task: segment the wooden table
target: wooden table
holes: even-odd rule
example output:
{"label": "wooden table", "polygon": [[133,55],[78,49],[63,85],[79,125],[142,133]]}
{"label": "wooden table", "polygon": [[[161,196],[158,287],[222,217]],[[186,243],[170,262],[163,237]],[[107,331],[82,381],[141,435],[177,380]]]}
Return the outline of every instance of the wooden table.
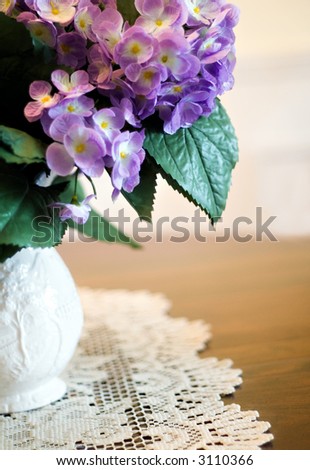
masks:
{"label": "wooden table", "polygon": [[310,303],[310,239],[303,238],[276,242],[236,243],[200,242],[145,244],[143,250],[133,250],[126,247],[96,243],[66,243],[58,249],[70,269],[78,285],[109,288],[145,289],[166,294],[173,302],[172,315],[204,320],[212,325],[213,338],[203,355],[233,359],[235,367],[242,369],[244,382],[234,395],[224,399],[225,403],[238,402],[243,409],[255,409],[259,411],[261,419],[270,421],[275,440],[267,449],[309,449],[310,435],[309,325]]}

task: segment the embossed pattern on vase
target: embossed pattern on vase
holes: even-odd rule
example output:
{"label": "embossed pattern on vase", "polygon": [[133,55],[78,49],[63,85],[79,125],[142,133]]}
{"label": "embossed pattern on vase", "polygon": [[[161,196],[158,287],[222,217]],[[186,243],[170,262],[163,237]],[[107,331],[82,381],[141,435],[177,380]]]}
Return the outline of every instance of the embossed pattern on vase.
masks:
{"label": "embossed pattern on vase", "polygon": [[79,299],[71,275],[59,256],[54,249],[26,249],[0,265],[0,399],[8,395],[23,393],[45,383],[62,372],[73,353],[80,335],[82,324],[82,312]]}

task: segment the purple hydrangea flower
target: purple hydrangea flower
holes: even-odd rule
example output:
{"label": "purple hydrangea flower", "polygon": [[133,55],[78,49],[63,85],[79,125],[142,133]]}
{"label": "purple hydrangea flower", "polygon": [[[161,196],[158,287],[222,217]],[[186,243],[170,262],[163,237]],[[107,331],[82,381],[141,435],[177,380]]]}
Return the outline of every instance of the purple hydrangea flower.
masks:
{"label": "purple hydrangea flower", "polygon": [[211,27],[202,27],[195,30],[187,37],[190,43],[193,51],[203,64],[214,63],[222,59],[229,54],[234,45],[235,40],[235,36],[233,32],[233,27],[237,24],[239,17],[239,9],[233,6],[228,6],[219,13],[213,22]]}
{"label": "purple hydrangea flower", "polygon": [[137,117],[134,112],[134,109],[132,101],[128,98],[122,98],[118,105],[120,109],[121,109],[124,116],[125,121],[129,123],[130,125],[134,127],[139,128],[142,126],[140,121]]}
{"label": "purple hydrangea flower", "polygon": [[206,64],[202,66],[202,76],[208,80],[213,80],[215,84],[217,90],[217,94],[221,95],[225,92],[230,90],[233,87],[234,83],[233,71],[235,66],[236,60],[234,48],[232,48],[228,55],[223,59],[217,62],[210,64]]}
{"label": "purple hydrangea flower", "polygon": [[[111,142],[113,138],[116,135],[114,131],[119,131],[124,127],[125,121],[124,115],[120,109],[115,107],[110,108],[104,108],[97,112],[93,116],[93,120],[96,124],[96,128],[103,134],[104,138],[106,138]],[[119,132],[117,132],[118,136]]]}
{"label": "purple hydrangea flower", "polygon": [[156,58],[157,62],[166,69],[166,75],[165,79],[171,75],[178,80],[195,77],[200,70],[200,62],[198,58],[190,53],[190,46],[186,39],[180,34],[170,31],[166,31],[158,36],[159,48]]}
{"label": "purple hydrangea flower", "polygon": [[[148,0],[135,0],[135,4],[136,8],[141,15],[137,20],[135,24],[142,27],[147,32],[154,35],[157,35],[165,29],[172,28],[177,22],[181,15],[181,8],[180,3],[175,0],[170,0],[168,3],[164,0],[152,0],[151,2]],[[181,28],[181,24],[178,22],[177,26]]]}
{"label": "purple hydrangea flower", "polygon": [[73,125],[64,137],[64,145],[69,155],[73,158],[76,165],[86,174],[91,177],[98,177],[102,175],[104,168],[104,158],[106,155],[106,146],[104,141],[96,131],[92,129],[78,125]]}
{"label": "purple hydrangea flower", "polygon": [[190,101],[190,97],[186,98],[182,98],[177,104],[174,108],[167,106],[162,106],[160,109],[160,116],[164,123],[164,131],[168,134],[173,134],[178,131],[182,127],[189,127],[203,114],[203,110],[201,106],[197,103],[193,103]]}
{"label": "purple hydrangea flower", "polygon": [[224,5],[222,8],[221,12],[215,19],[213,23],[213,27],[217,26],[229,28],[233,28],[238,24],[239,20],[240,12],[239,8],[234,5],[228,4],[230,5]]}
{"label": "purple hydrangea flower", "polygon": [[183,0],[188,10],[189,18],[187,22],[189,26],[194,26],[203,24],[210,25],[212,21],[220,12],[221,7],[225,4],[226,0]]}
{"label": "purple hydrangea flower", "polygon": [[74,125],[78,125],[82,127],[86,124],[85,123],[82,117],[72,114],[63,114],[56,117],[51,124],[49,128],[49,133],[50,137],[54,140],[62,143],[64,142],[64,138],[70,128]]}
{"label": "purple hydrangea flower", "polygon": [[137,95],[134,100],[134,104],[135,112],[139,119],[143,120],[152,115],[153,115],[156,109],[157,101],[157,95],[151,97],[142,95]]}
{"label": "purple hydrangea flower", "polygon": [[50,47],[54,47],[56,45],[57,31],[56,27],[51,23],[43,20],[37,17],[34,13],[28,12],[22,12],[17,16],[16,21],[23,23],[30,32],[33,38],[46,45]]}
{"label": "purple hydrangea flower", "polygon": [[30,85],[29,92],[30,96],[34,101],[28,103],[25,108],[24,113],[26,118],[29,122],[33,122],[39,120],[43,113],[44,109],[54,107],[61,97],[56,93],[53,97],[51,94],[52,89],[51,85],[47,82],[43,81],[35,81]]}
{"label": "purple hydrangea flower", "polygon": [[33,5],[35,10],[42,19],[47,21],[52,22],[58,23],[64,26],[68,25],[73,19],[75,14],[76,10],[74,6],[76,4],[76,0],[55,0],[51,1],[49,0],[34,0]]}
{"label": "purple hydrangea flower", "polygon": [[142,147],[144,140],[144,132],[131,132],[126,131],[117,136],[114,140],[112,146],[112,157],[114,161],[114,164],[111,177],[112,177],[112,183],[115,189],[113,193],[113,198],[117,197],[122,188],[128,192],[132,192],[134,188],[139,182],[139,173],[141,165],[145,157],[145,152]]}
{"label": "purple hydrangea flower", "polygon": [[75,223],[80,224],[85,224],[88,219],[90,214],[91,208],[88,203],[96,196],[93,194],[86,197],[82,202],[78,202],[75,196],[71,204],[65,203],[54,203],[49,207],[60,209],[59,214],[61,221],[66,221],[64,220],[72,219]]}
{"label": "purple hydrangea flower", "polygon": [[191,34],[188,38],[196,55],[201,59],[201,74],[204,79],[213,81],[217,89],[217,94],[221,94],[226,91],[232,88],[234,81],[232,73],[235,65],[235,46],[234,48],[235,37],[232,28],[237,24],[239,17],[239,12],[238,8],[231,5],[226,5],[215,19],[210,28],[199,28]]}
{"label": "purple hydrangea flower", "polygon": [[194,33],[189,37],[189,41],[192,42],[192,46],[196,53],[202,64],[214,63],[224,58],[230,51],[233,45],[235,38],[232,29],[227,28],[213,27],[207,28],[202,28]]}
{"label": "purple hydrangea flower", "polygon": [[75,32],[71,32],[67,33],[64,33],[58,36],[57,43],[58,63],[69,66],[76,69],[81,68],[86,62],[86,39],[77,33]]}
{"label": "purple hydrangea flower", "polygon": [[75,15],[74,20],[74,25],[77,32],[86,39],[96,42],[96,36],[92,30],[92,26],[96,18],[102,12],[98,6],[94,5],[88,0],[87,1],[79,2],[78,9]]}
{"label": "purple hydrangea flower", "polygon": [[112,77],[112,65],[107,53],[97,44],[94,44],[88,51],[88,59],[89,63],[88,70],[90,81],[95,84],[98,88],[102,88],[104,89],[109,87],[109,83]]}
{"label": "purple hydrangea flower", "polygon": [[[190,81],[173,86],[172,86],[170,90],[166,87],[167,95],[164,95],[159,102],[159,113],[161,118],[164,122],[164,131],[169,134],[174,134],[178,129],[190,127],[202,115],[207,116],[213,111],[215,104],[216,90],[213,83],[205,80],[197,82]],[[175,94],[172,92],[176,90]]]}
{"label": "purple hydrangea flower", "polygon": [[118,106],[118,105],[123,98],[127,98],[130,99],[135,97],[135,94],[130,84],[118,76],[113,74],[110,85],[110,89],[103,94],[107,94],[111,101],[111,102],[114,106]]}
{"label": "purple hydrangea flower", "polygon": [[122,37],[123,24],[124,22],[122,15],[114,8],[106,8],[93,22],[92,29],[98,40],[101,45],[110,53],[111,57],[113,56],[114,48],[120,41]]}
{"label": "purple hydrangea flower", "polygon": [[131,64],[142,64],[148,61],[153,56],[156,44],[154,39],[139,26],[133,26],[124,33],[121,41],[116,44],[114,51],[114,61],[119,64],[122,69],[126,69],[127,66]]}
{"label": "purple hydrangea flower", "polygon": [[137,64],[133,64],[129,65],[126,69],[126,74],[127,78],[131,81],[131,85],[134,92],[138,95],[147,95],[151,98],[157,95],[157,92],[160,86],[162,78],[165,74],[163,67],[158,64],[152,64],[144,66]]}
{"label": "purple hydrangea flower", "polygon": [[94,99],[90,98],[83,95],[82,96],[62,99],[59,103],[48,111],[49,116],[53,119],[60,115],[65,114],[72,114],[81,116],[85,117],[89,117],[93,114],[94,104]]}
{"label": "purple hydrangea flower", "polygon": [[179,100],[185,96],[192,90],[198,87],[200,79],[197,77],[191,79],[180,81],[169,81],[162,84],[160,89],[158,93],[159,99],[159,104],[167,103],[171,106],[175,105]]}
{"label": "purple hydrangea flower", "polygon": [[72,73],[71,78],[68,73],[62,70],[55,70],[51,75],[52,82],[62,95],[73,97],[77,97],[82,95],[93,90],[95,88],[89,82],[89,76],[87,72],[83,70],[79,70]]}

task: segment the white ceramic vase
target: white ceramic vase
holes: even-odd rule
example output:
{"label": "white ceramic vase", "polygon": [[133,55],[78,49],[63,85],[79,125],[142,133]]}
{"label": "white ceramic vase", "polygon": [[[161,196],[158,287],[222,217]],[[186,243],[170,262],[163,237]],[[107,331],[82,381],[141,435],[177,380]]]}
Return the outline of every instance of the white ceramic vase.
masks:
{"label": "white ceramic vase", "polygon": [[6,413],[30,410],[44,406],[62,397],[67,389],[65,383],[58,377],[72,357],[81,333],[83,318],[81,305],[74,282],[69,271],[54,248],[36,249],[28,248],[21,251],[0,265],[0,413]]}

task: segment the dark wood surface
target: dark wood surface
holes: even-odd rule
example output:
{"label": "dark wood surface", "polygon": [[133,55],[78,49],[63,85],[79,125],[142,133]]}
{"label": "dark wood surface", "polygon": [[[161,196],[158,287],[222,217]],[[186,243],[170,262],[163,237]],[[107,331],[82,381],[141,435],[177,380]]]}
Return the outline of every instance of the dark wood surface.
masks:
{"label": "dark wood surface", "polygon": [[144,289],[165,294],[173,301],[172,316],[185,316],[190,319],[202,319],[211,324],[213,337],[203,355],[232,359],[235,367],[243,369],[243,383],[233,396],[224,398],[225,403],[237,402],[245,410],[254,409],[259,411],[261,419],[269,421],[272,426],[271,431],[275,437],[273,443],[267,445],[266,449],[310,449],[310,392],[309,366],[310,262],[310,239],[301,238],[276,242],[238,243],[234,242],[222,243],[209,242],[204,244],[199,242],[146,244],[142,250],[132,250],[127,247],[94,243],[68,243],[61,246],[59,251],[69,267],[78,285],[109,288]]}

